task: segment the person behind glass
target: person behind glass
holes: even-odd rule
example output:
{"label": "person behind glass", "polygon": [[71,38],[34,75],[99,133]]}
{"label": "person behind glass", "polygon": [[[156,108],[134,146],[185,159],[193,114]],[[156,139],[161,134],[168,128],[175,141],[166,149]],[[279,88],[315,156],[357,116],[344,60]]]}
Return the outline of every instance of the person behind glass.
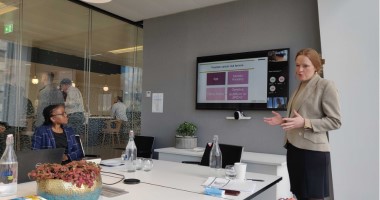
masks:
{"label": "person behind glass", "polygon": [[45,149],[61,148],[65,148],[65,152],[62,159],[62,163],[65,164],[71,161],[76,160],[80,160],[84,157],[80,146],[75,139],[75,135],[74,131],[71,127],[67,126],[68,118],[66,113],[64,104],[48,105],[43,111],[43,115],[45,119],[44,124],[36,128],[34,133],[32,137],[32,150]]}
{"label": "person behind glass", "polygon": [[[114,103],[111,108],[111,117],[115,119],[123,121],[122,122],[121,128],[120,132],[123,134],[127,133],[127,123],[128,119],[126,114],[127,110],[127,108],[125,104],[124,105],[123,100],[121,96],[117,96]],[[123,135],[123,137],[127,138],[129,136],[127,135]]]}
{"label": "person behind glass", "polygon": [[126,114],[127,108],[125,104],[124,105],[123,100],[121,96],[117,96],[115,102],[112,106],[111,109],[111,117],[119,120],[126,121],[124,122],[128,121],[127,115]]}
{"label": "person behind glass", "polygon": [[53,83],[54,77],[54,73],[52,72],[46,72],[42,74],[41,79],[43,86],[39,92],[38,97],[38,102],[37,111],[36,116],[37,114],[37,119],[35,125],[38,126],[42,125],[44,121],[43,111],[45,107],[50,106],[48,105],[62,104],[64,103],[64,99],[62,93],[58,90],[56,85],[54,84]]}
{"label": "person behind glass", "polygon": [[285,148],[287,148],[287,164],[290,180],[291,190],[298,200],[315,199],[323,199],[329,196],[329,180],[330,150],[327,132],[341,127],[341,121],[339,99],[338,92],[333,82],[320,77],[323,62],[320,56],[316,50],[310,48],[306,48],[299,51],[296,56],[296,75],[300,82],[298,88],[293,94],[287,106],[287,117],[283,118],[279,113],[272,111],[273,117],[264,118],[264,122],[270,125],[280,125],[285,132]]}
{"label": "person behind glass", "polygon": [[61,90],[67,94],[67,96],[65,101],[65,105],[66,111],[68,115],[68,126],[72,127],[73,128],[75,133],[77,134],[81,134],[80,129],[83,125],[85,121],[84,110],[83,100],[82,95],[78,88],[72,86],[72,81],[66,78],[61,80],[60,84]]}

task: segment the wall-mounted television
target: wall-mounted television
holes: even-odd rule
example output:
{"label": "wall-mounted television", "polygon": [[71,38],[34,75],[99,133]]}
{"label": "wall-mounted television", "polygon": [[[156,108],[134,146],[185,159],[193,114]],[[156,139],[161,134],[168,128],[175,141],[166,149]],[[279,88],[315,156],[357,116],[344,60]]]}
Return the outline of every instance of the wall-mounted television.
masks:
{"label": "wall-mounted television", "polygon": [[209,56],[197,57],[196,104],[196,109],[225,110],[286,110],[287,103],[289,98],[289,48],[284,48],[280,49],[274,49],[248,52]]}

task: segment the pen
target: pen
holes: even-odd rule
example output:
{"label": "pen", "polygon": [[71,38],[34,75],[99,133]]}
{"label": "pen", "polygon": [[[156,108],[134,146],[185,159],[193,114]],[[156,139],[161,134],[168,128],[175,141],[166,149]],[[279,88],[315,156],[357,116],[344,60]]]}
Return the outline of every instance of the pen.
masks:
{"label": "pen", "polygon": [[104,164],[100,163],[101,166],[110,167],[115,167],[124,165],[125,164],[112,165]]}
{"label": "pen", "polygon": [[260,179],[245,179],[248,180],[261,182],[264,182],[264,180]]}

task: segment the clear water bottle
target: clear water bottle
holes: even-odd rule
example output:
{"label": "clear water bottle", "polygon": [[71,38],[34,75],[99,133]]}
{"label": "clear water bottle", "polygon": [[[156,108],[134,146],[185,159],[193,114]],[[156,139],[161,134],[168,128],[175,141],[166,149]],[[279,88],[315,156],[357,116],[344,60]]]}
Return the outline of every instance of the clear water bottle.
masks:
{"label": "clear water bottle", "polygon": [[125,163],[127,170],[127,172],[135,172],[136,170],[136,164],[137,152],[137,148],[134,141],[134,134],[133,130],[130,130],[129,135],[129,140],[127,145],[126,148],[125,155],[126,153]]}
{"label": "clear water bottle", "polygon": [[12,134],[8,134],[6,140],[6,148],[0,160],[0,196],[6,196],[15,195],[17,192],[17,180],[18,168],[18,164],[16,156],[14,149],[14,139]]}
{"label": "clear water bottle", "polygon": [[218,141],[218,135],[214,135],[212,148],[210,152],[209,165],[212,168],[218,169],[222,169],[222,153],[219,146]]}

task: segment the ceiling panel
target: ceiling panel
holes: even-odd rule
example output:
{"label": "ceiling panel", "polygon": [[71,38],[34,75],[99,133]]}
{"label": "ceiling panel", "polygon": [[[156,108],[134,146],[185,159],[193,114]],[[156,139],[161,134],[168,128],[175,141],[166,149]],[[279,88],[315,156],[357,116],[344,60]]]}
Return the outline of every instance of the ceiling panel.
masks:
{"label": "ceiling panel", "polygon": [[216,5],[234,1],[238,0],[112,0],[111,2],[102,4],[89,4],[91,5],[135,22],[157,17],[178,13],[195,9]]}

